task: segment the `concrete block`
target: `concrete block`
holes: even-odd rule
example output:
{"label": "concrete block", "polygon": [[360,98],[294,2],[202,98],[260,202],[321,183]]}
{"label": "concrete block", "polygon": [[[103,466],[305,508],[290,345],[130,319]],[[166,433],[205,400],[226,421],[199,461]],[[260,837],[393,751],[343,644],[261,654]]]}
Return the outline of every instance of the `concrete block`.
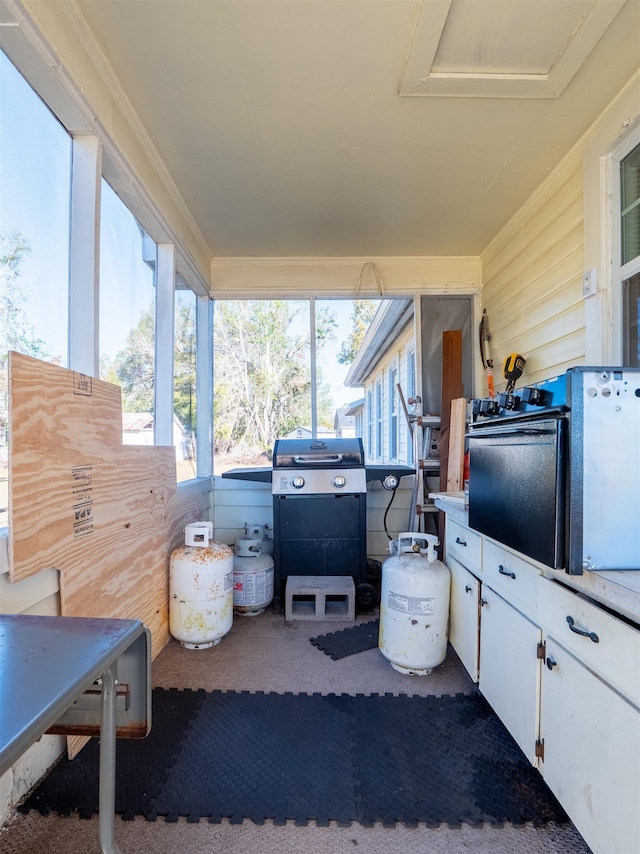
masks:
{"label": "concrete block", "polygon": [[285,620],[348,621],[355,621],[355,586],[352,576],[288,576],[286,581],[285,596]]}

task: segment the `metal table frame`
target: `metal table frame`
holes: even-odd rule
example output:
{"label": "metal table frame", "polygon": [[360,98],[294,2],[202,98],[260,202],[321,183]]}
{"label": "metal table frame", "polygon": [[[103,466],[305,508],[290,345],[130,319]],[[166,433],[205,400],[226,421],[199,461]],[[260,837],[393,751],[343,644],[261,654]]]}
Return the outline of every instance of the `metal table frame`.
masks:
{"label": "metal table frame", "polygon": [[117,661],[122,655],[148,631],[139,621],[129,620],[18,615],[0,615],[0,694],[2,698],[0,717],[0,775],[4,774],[34,742],[55,725],[64,714],[97,680],[101,681],[99,797],[99,827],[100,843],[103,854],[120,854],[114,835],[115,797],[116,703]]}

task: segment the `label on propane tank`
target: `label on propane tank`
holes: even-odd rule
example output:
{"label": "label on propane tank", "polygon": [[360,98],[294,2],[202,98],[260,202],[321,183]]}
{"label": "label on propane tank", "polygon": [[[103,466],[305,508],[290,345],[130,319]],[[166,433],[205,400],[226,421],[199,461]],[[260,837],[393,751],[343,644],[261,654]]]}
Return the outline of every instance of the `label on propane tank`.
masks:
{"label": "label on propane tank", "polygon": [[389,591],[387,603],[389,608],[398,611],[409,614],[414,614],[424,616],[429,616],[434,614],[435,610],[435,599],[432,597],[418,597],[410,596]]}
{"label": "label on propane tank", "polygon": [[224,574],[224,590],[225,592],[233,588],[233,571]]}

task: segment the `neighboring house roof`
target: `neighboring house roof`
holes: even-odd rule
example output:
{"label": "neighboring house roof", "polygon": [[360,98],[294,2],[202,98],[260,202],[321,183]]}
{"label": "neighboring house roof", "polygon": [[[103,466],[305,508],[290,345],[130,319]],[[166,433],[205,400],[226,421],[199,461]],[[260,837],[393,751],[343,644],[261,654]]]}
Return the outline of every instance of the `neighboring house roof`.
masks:
{"label": "neighboring house roof", "polygon": [[[154,414],[147,412],[122,412],[122,420],[123,432],[129,432],[152,431],[154,428]],[[183,434],[185,430],[174,412],[174,428],[178,430],[179,434]]]}
{"label": "neighboring house roof", "polygon": [[362,387],[377,364],[384,356],[400,333],[413,318],[414,310],[414,304],[413,299],[389,299],[381,302],[345,379],[344,385],[348,387]]}
{"label": "neighboring house roof", "polygon": [[365,398],[361,398],[347,405],[345,414],[348,416],[355,416],[356,414],[364,409],[365,402]]}
{"label": "neighboring house roof", "polygon": [[153,413],[145,412],[122,412],[122,424],[124,432],[135,432],[143,430],[153,430],[154,424],[154,417]]}
{"label": "neighboring house roof", "polygon": [[347,407],[336,408],[334,419],[334,429],[337,435],[339,430],[342,430],[346,428],[355,428],[355,419],[353,415],[347,411]]}
{"label": "neighboring house roof", "polygon": [[[311,427],[302,425],[288,432],[284,438],[303,438],[312,437],[313,433]],[[334,431],[321,428],[317,428],[317,436],[334,437],[335,433]]]}

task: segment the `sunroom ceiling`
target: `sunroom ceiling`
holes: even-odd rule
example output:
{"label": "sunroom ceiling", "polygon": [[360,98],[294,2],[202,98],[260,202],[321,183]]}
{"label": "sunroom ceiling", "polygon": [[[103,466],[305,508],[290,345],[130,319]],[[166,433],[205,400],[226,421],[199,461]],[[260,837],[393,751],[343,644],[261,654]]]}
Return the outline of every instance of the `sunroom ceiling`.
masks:
{"label": "sunroom ceiling", "polygon": [[309,0],[64,0],[77,11],[95,55],[109,64],[215,256],[384,256],[477,255],[551,171],[630,78],[640,65],[640,0]]}

